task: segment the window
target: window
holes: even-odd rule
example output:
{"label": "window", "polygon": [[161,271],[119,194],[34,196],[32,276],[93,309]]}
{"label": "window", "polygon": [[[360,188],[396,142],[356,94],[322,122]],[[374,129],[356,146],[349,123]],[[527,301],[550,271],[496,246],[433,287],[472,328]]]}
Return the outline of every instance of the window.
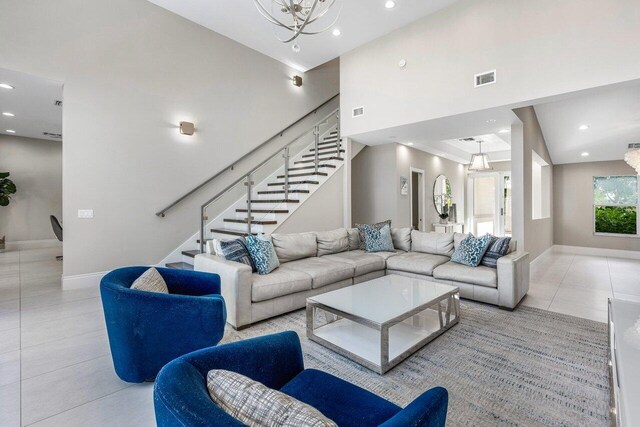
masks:
{"label": "window", "polygon": [[540,156],[536,152],[532,150],[532,219],[542,219],[550,217],[551,197],[551,166]]}
{"label": "window", "polygon": [[605,177],[594,177],[593,187],[594,195],[594,229],[595,233],[599,233],[619,235],[637,235],[638,188],[638,183],[637,176],[609,176]]}

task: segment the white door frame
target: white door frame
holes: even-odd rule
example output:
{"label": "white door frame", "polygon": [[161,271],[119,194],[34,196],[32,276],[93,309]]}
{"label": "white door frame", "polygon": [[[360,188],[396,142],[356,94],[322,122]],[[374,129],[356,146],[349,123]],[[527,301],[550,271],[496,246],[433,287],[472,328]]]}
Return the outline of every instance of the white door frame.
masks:
{"label": "white door frame", "polygon": [[496,179],[495,193],[494,220],[494,234],[500,236],[504,236],[504,213],[503,209],[504,187],[504,176],[511,176],[511,171],[494,171],[492,172],[477,172],[468,174],[467,181],[467,206],[469,206],[467,222],[467,228],[472,234],[475,230],[474,225],[475,220],[474,215],[474,194],[473,179],[476,177],[483,177],[490,176]]}
{"label": "white door frame", "polygon": [[425,177],[425,171],[421,169],[410,167],[409,182],[409,189],[411,228],[413,225],[413,182],[412,177],[414,172],[420,174],[420,181],[418,191],[422,188],[422,191],[418,193],[418,201],[422,200],[421,205],[418,210],[420,215],[419,222],[421,226],[419,231],[426,231],[426,220],[425,216],[426,210],[426,200]]}

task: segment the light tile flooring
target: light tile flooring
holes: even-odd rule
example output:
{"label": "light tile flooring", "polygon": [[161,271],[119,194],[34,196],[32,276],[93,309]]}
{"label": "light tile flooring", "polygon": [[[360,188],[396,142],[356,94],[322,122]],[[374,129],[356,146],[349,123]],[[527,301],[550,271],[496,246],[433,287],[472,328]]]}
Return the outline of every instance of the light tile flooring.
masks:
{"label": "light tile flooring", "polygon": [[62,263],[54,258],[62,253],[60,248],[47,248],[0,253],[0,426],[7,427],[30,425],[41,426],[155,426],[151,384],[132,385],[119,380],[113,371],[98,289],[60,291]]}
{"label": "light tile flooring", "polygon": [[[64,291],[60,289],[61,263],[54,258],[61,253],[59,247],[0,253],[0,426],[9,427],[26,425],[47,426],[154,426],[152,384],[131,385],[120,381],[114,373],[110,357],[98,289]],[[613,296],[640,301],[640,261],[550,253],[545,255],[532,267],[530,291],[523,304],[605,322],[607,298]]]}
{"label": "light tile flooring", "polygon": [[531,265],[530,290],[521,304],[602,322],[607,322],[607,300],[612,297],[640,302],[640,260],[576,255],[555,251],[551,251],[544,254]]}

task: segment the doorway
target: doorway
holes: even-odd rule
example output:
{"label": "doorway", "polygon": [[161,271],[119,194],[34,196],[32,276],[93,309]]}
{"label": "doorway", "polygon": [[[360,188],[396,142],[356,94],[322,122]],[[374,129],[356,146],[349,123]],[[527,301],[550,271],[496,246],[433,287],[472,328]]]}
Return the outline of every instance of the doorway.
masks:
{"label": "doorway", "polygon": [[424,183],[424,171],[416,168],[411,168],[410,171],[411,176],[410,180],[411,216],[411,225],[414,230],[425,231],[424,215],[425,209],[425,205],[424,200],[425,196]]}
{"label": "doorway", "polygon": [[468,204],[470,211],[468,228],[474,235],[480,236],[488,233],[497,236],[512,236],[512,222],[511,189],[512,185],[510,172],[471,173],[468,178]]}

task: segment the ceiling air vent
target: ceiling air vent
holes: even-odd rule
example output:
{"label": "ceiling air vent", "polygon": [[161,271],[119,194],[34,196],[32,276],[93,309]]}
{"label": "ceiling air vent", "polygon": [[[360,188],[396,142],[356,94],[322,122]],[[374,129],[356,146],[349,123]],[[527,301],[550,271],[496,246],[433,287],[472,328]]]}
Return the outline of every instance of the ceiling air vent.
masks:
{"label": "ceiling air vent", "polygon": [[352,112],[352,117],[359,117],[364,115],[364,107],[356,107],[358,108],[354,108]]}
{"label": "ceiling air vent", "polygon": [[465,142],[472,142],[476,140],[472,137],[466,137],[468,138],[463,138],[459,139],[460,141]]}
{"label": "ceiling air vent", "polygon": [[497,76],[496,75],[496,70],[486,72],[474,75],[474,87],[476,88],[489,85],[496,83]]}
{"label": "ceiling air vent", "polygon": [[64,103],[60,100],[55,100],[54,103],[55,106],[62,106],[62,103]]}
{"label": "ceiling air vent", "polygon": [[628,144],[628,150],[635,149],[640,149],[640,143],[632,143]]}
{"label": "ceiling air vent", "polygon": [[43,132],[43,135],[55,139],[62,139],[62,135],[58,133]]}

